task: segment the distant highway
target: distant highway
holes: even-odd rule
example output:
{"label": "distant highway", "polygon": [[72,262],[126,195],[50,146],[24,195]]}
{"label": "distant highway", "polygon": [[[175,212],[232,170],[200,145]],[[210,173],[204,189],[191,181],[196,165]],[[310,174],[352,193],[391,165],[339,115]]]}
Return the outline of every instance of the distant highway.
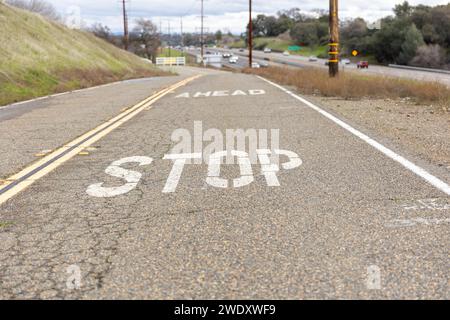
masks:
{"label": "distant highway", "polygon": [[[349,65],[341,65],[341,70],[349,70],[360,73],[405,78],[422,81],[436,81],[450,86],[450,75],[424,71],[400,69],[377,65],[371,65],[368,69],[358,70],[356,64],[352,63]],[[253,54],[255,61],[265,60],[269,59],[271,64],[275,64],[286,65],[294,67],[314,67],[326,69],[329,68],[325,65],[326,59],[318,59],[314,62],[309,61],[309,57],[295,55],[285,56],[281,53],[274,52],[270,53],[265,53],[254,49]],[[241,52],[237,49],[229,49],[229,50],[219,48],[209,51],[214,52],[230,52],[242,58],[248,57],[248,49]],[[236,67],[241,67],[247,59],[243,60]],[[228,65],[227,61],[224,61],[224,65]]]}

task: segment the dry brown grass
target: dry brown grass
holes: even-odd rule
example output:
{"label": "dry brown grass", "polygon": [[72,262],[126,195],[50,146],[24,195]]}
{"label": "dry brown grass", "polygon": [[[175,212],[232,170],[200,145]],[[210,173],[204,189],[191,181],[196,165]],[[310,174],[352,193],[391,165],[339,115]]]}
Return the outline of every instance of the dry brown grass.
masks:
{"label": "dry brown grass", "polygon": [[363,76],[348,72],[340,74],[338,79],[330,79],[326,70],[322,70],[313,68],[305,69],[297,69],[282,67],[271,67],[260,69],[246,69],[242,72],[256,74],[272,80],[280,84],[297,87],[303,94],[318,94],[331,97],[339,97],[347,99],[378,98],[388,98],[392,99],[405,98],[410,98],[419,103],[434,104],[446,107],[450,106],[450,89],[445,85],[435,82],[422,82],[411,80],[398,78],[375,76]]}

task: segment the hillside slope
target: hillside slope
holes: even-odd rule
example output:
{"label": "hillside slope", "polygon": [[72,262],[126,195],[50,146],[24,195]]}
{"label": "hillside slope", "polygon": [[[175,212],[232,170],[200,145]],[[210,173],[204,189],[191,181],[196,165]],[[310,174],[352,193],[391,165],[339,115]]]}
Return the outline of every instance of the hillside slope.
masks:
{"label": "hillside slope", "polygon": [[89,33],[70,29],[32,13],[8,6],[4,4],[0,4],[0,61],[0,105],[35,97],[81,88],[124,79],[161,75],[166,74],[135,55],[115,47]]}

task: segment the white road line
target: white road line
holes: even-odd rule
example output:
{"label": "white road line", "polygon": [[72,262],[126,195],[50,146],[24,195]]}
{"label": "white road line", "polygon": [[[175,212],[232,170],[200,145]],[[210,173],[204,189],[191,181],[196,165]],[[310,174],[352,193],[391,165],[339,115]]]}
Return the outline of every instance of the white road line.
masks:
{"label": "white road line", "polygon": [[[16,106],[22,105],[27,103],[36,102],[41,100],[53,98],[70,94],[89,91],[101,88],[112,86],[123,83],[126,83],[130,81],[130,79],[128,80],[116,81],[117,82],[108,83],[96,86],[68,91],[49,95],[36,98],[28,100],[18,102],[10,104],[4,106],[0,106],[0,110],[13,107]],[[148,80],[153,78],[142,78],[140,79],[131,79],[132,80]]]}
{"label": "white road line", "polygon": [[262,77],[257,76],[262,80],[278,88],[306,105],[312,109],[318,112],[341,127],[348,131],[390,158],[397,162],[429,183],[441,191],[450,196],[450,186],[446,183],[415,164],[374,140],[331,114],[318,107],[312,103],[277,84]]}
{"label": "white road line", "polygon": [[200,75],[196,75],[179,82],[156,93],[132,107],[127,109],[111,119],[101,124],[95,128],[87,132],[70,142],[47,155],[39,161],[33,163],[21,171],[6,179],[6,183],[1,186],[0,191],[0,205],[24,190],[34,183],[60,166],[78,154],[82,151],[107,135],[137,115],[160,99],[164,97],[171,91],[179,88],[200,77]]}

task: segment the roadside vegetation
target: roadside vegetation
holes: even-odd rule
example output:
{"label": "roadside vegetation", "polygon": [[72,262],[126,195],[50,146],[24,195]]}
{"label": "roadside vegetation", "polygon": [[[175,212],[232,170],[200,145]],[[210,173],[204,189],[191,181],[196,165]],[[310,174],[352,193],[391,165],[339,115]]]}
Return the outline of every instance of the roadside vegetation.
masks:
{"label": "roadside vegetation", "polygon": [[41,15],[0,3],[0,41],[2,49],[0,51],[0,105],[65,91],[77,89],[125,79],[163,75],[167,74],[152,66],[149,61],[117,48],[88,32],[69,29],[58,22]]}
{"label": "roadside vegetation", "polygon": [[169,50],[169,48],[160,48],[158,51],[157,56],[160,57],[182,57],[186,55],[182,52],[173,48]]}
{"label": "roadside vegetation", "polygon": [[450,89],[446,86],[442,84],[434,82],[422,82],[413,80],[397,78],[367,75],[360,75],[350,72],[342,72],[337,79],[330,79],[327,71],[314,68],[297,69],[284,67],[269,67],[271,68],[251,69],[246,69],[242,72],[256,74],[276,82],[282,85],[295,86],[302,94],[317,94],[328,97],[338,97],[346,99],[361,99],[365,98],[386,99],[396,99],[405,98],[421,104],[430,104],[442,107],[449,112],[450,102]]}
{"label": "roadside vegetation", "polygon": [[[357,59],[386,64],[397,64],[424,67],[450,69],[450,4],[433,6],[420,5],[414,6],[405,1],[393,8],[393,14],[378,21],[370,23],[359,17],[341,20],[341,57],[351,57],[352,50],[356,50],[360,53]],[[328,20],[328,12],[324,10],[315,10],[311,13],[302,11],[298,8],[287,9],[270,16],[261,14],[256,16],[252,21],[255,49],[260,49],[266,46],[274,50],[285,51],[288,45],[298,45],[304,48],[310,48],[309,52],[304,49],[299,54],[327,57],[326,48],[329,39]],[[245,47],[247,42],[247,34],[243,33],[239,40],[229,45],[231,47]]]}
{"label": "roadside vegetation", "polygon": [[[288,50],[289,46],[293,46],[297,45],[295,41],[291,40],[287,40],[281,39],[277,37],[258,37],[254,39],[254,49],[259,50],[263,50],[266,48],[268,48],[275,52],[283,52]],[[307,56],[311,56],[311,55],[323,58],[327,57],[327,53],[328,47],[325,45],[316,45],[312,46],[301,46],[299,51],[291,51],[291,54],[298,55]],[[247,48],[247,43],[242,39],[233,43],[228,47],[232,48]]]}

